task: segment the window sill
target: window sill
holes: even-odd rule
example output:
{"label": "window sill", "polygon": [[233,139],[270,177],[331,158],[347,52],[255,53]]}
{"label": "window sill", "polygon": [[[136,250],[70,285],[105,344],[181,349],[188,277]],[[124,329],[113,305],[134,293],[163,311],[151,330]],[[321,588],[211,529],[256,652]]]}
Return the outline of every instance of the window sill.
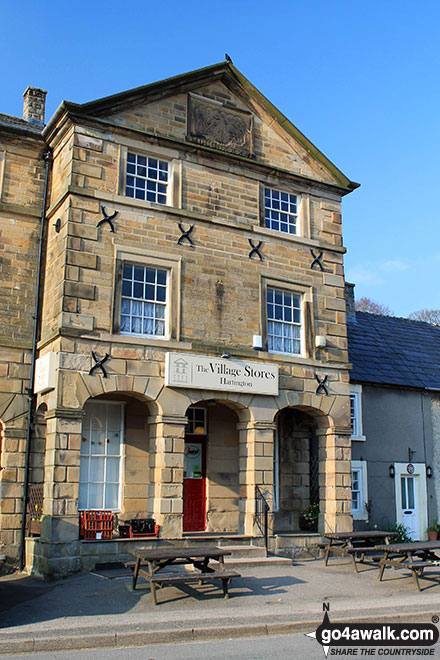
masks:
{"label": "window sill", "polygon": [[166,339],[158,339],[140,336],[132,335],[113,334],[107,333],[101,333],[99,337],[88,335],[82,335],[82,338],[87,339],[100,340],[98,341],[123,344],[144,346],[148,346],[166,349],[180,349],[191,350],[193,345],[189,342],[181,342],[176,340]]}
{"label": "window sill", "polygon": [[259,234],[265,237],[269,237],[273,239],[279,239],[300,245],[304,245],[313,248],[326,249],[335,252],[339,252],[343,254],[346,252],[346,248],[333,245],[329,245],[322,241],[312,239],[299,235],[294,235],[284,232],[271,229],[258,225],[253,225],[252,229],[255,234]]}
{"label": "window sill", "polygon": [[353,441],[365,442],[366,440],[366,436],[362,435],[358,436],[353,436],[352,434],[351,439]]}

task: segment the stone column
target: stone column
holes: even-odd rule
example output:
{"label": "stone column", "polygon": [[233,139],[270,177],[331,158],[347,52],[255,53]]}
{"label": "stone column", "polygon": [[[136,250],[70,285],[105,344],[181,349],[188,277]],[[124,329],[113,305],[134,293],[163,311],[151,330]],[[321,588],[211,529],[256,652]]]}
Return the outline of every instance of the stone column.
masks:
{"label": "stone column", "polygon": [[320,495],[320,515],[318,528],[320,532],[343,532],[352,530],[353,525],[351,509],[351,428],[343,426],[316,430],[319,438],[319,473]]}
{"label": "stone column", "polygon": [[241,423],[236,426],[239,432],[239,470],[240,468],[239,532],[249,535],[260,534],[255,528],[255,485],[259,486],[266,498],[270,507],[269,526],[272,530],[273,470],[273,449],[274,445],[273,438],[276,425],[271,421],[254,421]]}
{"label": "stone column", "polygon": [[183,531],[183,482],[185,426],[187,422],[186,416],[158,415],[148,418],[150,429],[150,476],[149,499],[149,513],[160,526],[160,538],[181,538]]}
{"label": "stone column", "polygon": [[83,411],[75,409],[56,409],[47,412],[44,496],[39,555],[34,558],[34,570],[47,577],[63,576],[81,570],[79,531],[78,496],[79,490],[80,450],[81,444]]}
{"label": "stone column", "polygon": [[[10,558],[17,559],[19,554],[24,491],[24,475],[26,436],[26,428],[15,428],[5,424],[1,428],[2,456],[2,470],[0,474],[0,542],[1,552],[6,554]],[[23,418],[17,421],[23,422],[27,420]]]}

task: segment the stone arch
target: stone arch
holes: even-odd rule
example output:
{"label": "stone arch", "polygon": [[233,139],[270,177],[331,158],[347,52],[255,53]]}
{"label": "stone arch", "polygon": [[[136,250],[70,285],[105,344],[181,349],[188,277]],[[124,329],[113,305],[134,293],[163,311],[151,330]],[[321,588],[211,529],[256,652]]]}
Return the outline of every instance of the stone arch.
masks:
{"label": "stone arch", "polygon": [[180,416],[185,416],[187,410],[190,406],[200,402],[216,401],[234,410],[238,417],[238,422],[246,422],[250,420],[251,414],[252,395],[244,395],[239,393],[229,392],[221,392],[209,390],[199,390],[189,389],[181,390],[163,387],[156,400],[162,414],[172,414]]}
{"label": "stone arch", "polygon": [[[248,418],[248,411],[243,404],[225,397],[223,392],[222,398],[197,399],[190,405],[185,413],[189,420],[185,437],[186,446],[195,446],[203,452],[203,468],[202,483],[194,482],[189,477],[193,462],[187,462],[185,452],[183,502],[183,522],[185,531],[205,531],[213,533],[228,532],[239,532],[240,516],[239,502],[240,492],[240,434],[239,430],[240,420]],[[188,411],[193,408],[205,410],[205,425],[193,427]],[[202,520],[204,509],[206,514]],[[190,526],[195,523],[194,529]]]}
{"label": "stone arch", "polygon": [[63,379],[62,384],[63,391],[62,396],[62,403],[68,408],[82,410],[87,400],[116,393],[129,395],[142,400],[147,403],[156,401],[158,395],[163,388],[163,384],[162,379],[135,376],[111,375],[105,377],[99,374],[91,374],[66,372],[60,377]]}
{"label": "stone arch", "polygon": [[[109,456],[107,444],[104,453],[106,462],[114,462],[119,459],[120,479],[117,500],[113,501],[107,491],[116,490],[107,480],[104,487],[102,504],[95,503],[87,508],[110,508],[118,511],[118,518],[120,523],[135,518],[146,518],[148,514],[151,482],[150,465],[150,419],[157,411],[157,405],[141,392],[120,389],[116,391],[108,391],[89,398],[84,402],[83,409],[84,414],[81,435],[80,468],[93,463],[95,451],[92,445],[102,439],[97,435],[104,433],[103,429],[112,429],[103,441],[112,447],[116,441],[115,433],[120,433],[118,451],[112,449]],[[90,487],[88,485],[89,495],[84,495],[86,486],[80,470],[79,498],[80,509],[86,497],[90,501]],[[116,416],[120,421],[120,431],[108,426],[108,415],[115,417],[109,410],[116,410],[116,405],[119,411]],[[92,419],[101,420],[101,425],[96,426]],[[109,472],[106,464],[106,477]]]}

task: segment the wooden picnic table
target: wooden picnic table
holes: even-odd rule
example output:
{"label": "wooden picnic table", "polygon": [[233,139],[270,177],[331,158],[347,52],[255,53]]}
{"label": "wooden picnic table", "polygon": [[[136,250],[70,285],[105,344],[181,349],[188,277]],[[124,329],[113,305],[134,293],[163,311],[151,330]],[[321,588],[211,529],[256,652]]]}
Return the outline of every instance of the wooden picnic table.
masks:
{"label": "wooden picnic table", "polygon": [[416,587],[420,591],[419,577],[423,577],[423,570],[434,565],[439,565],[439,556],[435,554],[435,550],[440,550],[440,540],[434,541],[421,541],[402,543],[391,543],[387,545],[380,545],[376,548],[384,553],[379,562],[380,568],[378,580],[382,580],[385,568],[388,566],[395,568],[405,568],[411,571]]}
{"label": "wooden picnic table", "polygon": [[[180,547],[146,548],[138,547],[130,552],[136,557],[133,575],[133,589],[136,589],[137,580],[139,575],[145,578],[150,584],[153,604],[157,605],[156,588],[184,582],[196,582],[200,584],[208,580],[219,579],[222,583],[224,598],[228,598],[228,586],[233,577],[241,577],[236,571],[225,570],[224,557],[231,554],[230,551],[217,547],[195,546],[197,547]],[[173,565],[191,565],[196,571],[163,572],[164,568]],[[210,560],[217,560],[218,568],[209,565]]]}
{"label": "wooden picnic table", "polygon": [[379,546],[374,541],[379,539],[387,545],[394,532],[377,530],[367,530],[365,531],[357,531],[333,533],[329,533],[323,534],[328,541],[324,546],[325,553],[324,558],[324,565],[327,566],[329,557],[331,552],[343,555],[350,555],[352,560],[354,570],[358,573],[357,562],[363,562],[367,559],[372,559],[371,555],[366,554],[378,550]]}

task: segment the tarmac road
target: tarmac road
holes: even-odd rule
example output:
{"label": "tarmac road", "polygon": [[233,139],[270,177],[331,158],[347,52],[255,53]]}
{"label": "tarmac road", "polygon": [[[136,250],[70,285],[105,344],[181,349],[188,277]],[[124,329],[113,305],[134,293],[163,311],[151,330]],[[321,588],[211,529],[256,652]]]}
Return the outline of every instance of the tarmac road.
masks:
{"label": "tarmac road", "polygon": [[[98,649],[79,651],[61,651],[50,653],[35,653],[24,655],[1,655],[0,660],[47,660],[208,660],[325,660],[324,651],[316,641],[298,632],[298,634],[265,637],[217,640],[206,642],[159,644],[137,647],[114,649]],[[391,656],[383,655],[384,648],[371,649],[375,654],[361,655],[361,650],[357,649],[348,655],[335,655],[336,648],[330,651],[328,657],[353,658],[377,658],[377,660],[387,658],[411,657],[406,655]],[[424,657],[439,660],[440,656],[440,643],[433,648],[434,655],[413,657]]]}

